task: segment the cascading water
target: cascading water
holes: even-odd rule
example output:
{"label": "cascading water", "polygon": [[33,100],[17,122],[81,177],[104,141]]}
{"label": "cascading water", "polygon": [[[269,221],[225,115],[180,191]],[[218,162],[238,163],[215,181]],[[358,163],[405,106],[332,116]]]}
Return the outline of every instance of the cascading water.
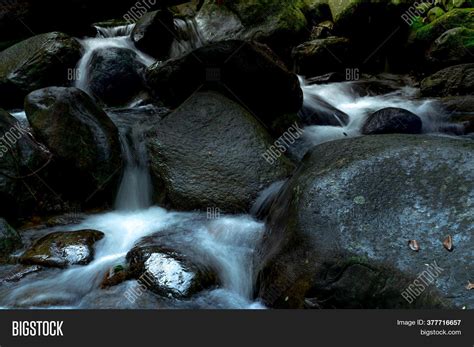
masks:
{"label": "cascading water", "polygon": [[423,124],[423,131],[427,133],[433,133],[438,131],[440,127],[444,124],[443,120],[444,116],[440,111],[440,107],[432,100],[413,100],[418,90],[411,87],[405,87],[397,91],[383,95],[371,96],[360,96],[355,93],[352,86],[353,82],[345,82],[325,84],[308,84],[304,78],[299,77],[301,87],[303,91],[304,99],[304,104],[309,107],[317,107],[312,100],[312,96],[319,97],[341,111],[346,113],[349,117],[349,123],[343,127],[333,126],[321,126],[317,125],[305,127],[304,138],[314,146],[322,143],[347,137],[355,137],[361,135],[361,129],[366,118],[372,113],[378,110],[388,107],[393,107],[406,109],[421,117]]}
{"label": "cascading water", "polygon": [[175,19],[174,21],[175,29],[177,33],[177,36],[171,46],[170,53],[170,57],[173,58],[179,57],[196,49],[201,47],[205,45],[206,40],[202,34],[202,29],[200,28],[198,20],[195,17],[190,19]]}
{"label": "cascading water", "polygon": [[152,189],[151,180],[147,164],[147,156],[143,132],[143,128],[139,126],[131,128],[128,134],[121,134],[122,150],[124,154],[126,165],[121,183],[116,200],[115,206],[117,210],[138,210],[147,208],[151,206],[152,196]]}
{"label": "cascading water", "polygon": [[[214,216],[210,218],[203,213],[179,213],[151,206],[152,189],[144,135],[150,123],[142,105],[119,111],[109,110],[109,115],[119,130],[126,165],[116,199],[116,211],[88,216],[78,224],[24,232],[34,238],[57,231],[68,232],[89,229],[104,232],[104,238],[96,243],[93,261],[87,265],[71,267],[65,270],[47,269],[31,274],[17,282],[4,282],[0,287],[0,306],[6,308],[31,307],[64,308],[262,308],[260,304],[253,301],[254,284],[253,253],[263,234],[265,226],[250,216]],[[129,281],[108,289],[101,289],[100,285],[106,273],[114,266],[126,263],[125,256],[143,237],[162,233],[184,226],[190,233],[179,234],[169,241],[182,251],[199,255],[203,263],[216,271],[220,284],[218,288],[202,291],[188,300],[171,300],[147,293],[138,301],[132,304],[126,299],[125,292],[137,282]],[[129,37],[115,35],[130,35],[131,27],[98,28],[98,37],[81,41],[86,49],[78,67],[82,73],[76,85],[87,92],[89,63],[93,50],[106,47],[122,47],[134,49]]]}

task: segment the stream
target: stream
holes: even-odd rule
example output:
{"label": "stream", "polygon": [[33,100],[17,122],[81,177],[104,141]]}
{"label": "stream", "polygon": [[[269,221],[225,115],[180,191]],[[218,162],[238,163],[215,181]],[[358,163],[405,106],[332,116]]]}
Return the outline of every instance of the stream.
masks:
{"label": "stream", "polygon": [[[85,216],[76,224],[61,226],[43,230],[25,231],[26,236],[36,233],[42,235],[56,231],[72,231],[86,229],[100,230],[105,234],[105,238],[96,243],[94,260],[86,266],[73,266],[65,270],[47,269],[30,274],[20,281],[5,283],[0,287],[0,306],[4,308],[175,308],[264,308],[262,304],[254,300],[255,279],[253,253],[263,236],[265,224],[252,215],[223,215],[213,219],[203,212],[184,213],[171,211],[152,205],[153,190],[149,172],[147,153],[143,135],[148,121],[144,118],[128,117],[127,112],[111,113],[110,116],[119,129],[123,155],[126,164],[113,211]],[[127,290],[137,285],[137,281],[131,280],[107,289],[99,288],[105,273],[112,267],[125,263],[125,257],[138,241],[144,237],[182,228],[193,232],[179,234],[174,233],[170,242],[200,257],[203,263],[217,270],[220,285],[197,294],[188,299],[161,298],[150,293],[145,293],[134,303],[127,300],[125,294]],[[332,126],[307,126],[303,137],[313,146],[325,142],[346,137],[360,136],[360,129],[367,113],[386,107],[400,107],[410,110],[422,118],[425,132],[436,132],[441,115],[436,112],[433,102],[414,100],[415,89],[409,87],[387,95],[358,97],[353,93],[350,82],[334,83],[322,85],[310,85],[300,76],[305,105],[311,105],[311,95],[317,95],[335,107],[348,114],[350,118],[348,125],[340,127]],[[137,52],[141,61],[148,66],[154,63],[153,59],[137,50],[130,39],[133,25],[114,28],[99,28],[97,37],[80,40],[86,52],[77,66],[82,73],[74,85],[88,93],[89,79],[88,68],[93,51],[107,47],[118,47],[132,49]],[[191,32],[192,36],[184,39],[185,44],[177,42],[172,46],[171,56],[177,56],[202,45],[202,39],[197,33],[196,24],[179,21],[178,26],[184,32]],[[252,209],[255,215],[266,201],[280,189],[284,182],[278,182],[262,192]],[[24,111],[18,109],[12,114],[22,122],[27,122]],[[140,107],[134,106],[130,111],[137,111]]]}

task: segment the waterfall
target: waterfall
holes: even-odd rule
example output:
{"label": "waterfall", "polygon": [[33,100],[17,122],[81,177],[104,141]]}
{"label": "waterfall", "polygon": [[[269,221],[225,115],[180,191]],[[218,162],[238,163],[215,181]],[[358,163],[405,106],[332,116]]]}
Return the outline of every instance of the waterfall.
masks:
{"label": "waterfall", "polygon": [[112,27],[106,27],[94,26],[97,31],[97,37],[105,38],[120,37],[127,37],[131,35],[133,30],[135,26],[135,24],[131,24],[127,25]]}
{"label": "waterfall", "polygon": [[128,134],[121,134],[120,138],[125,161],[126,164],[123,176],[116,199],[115,208],[119,210],[131,211],[145,209],[151,206],[152,200],[152,186],[149,172],[146,146],[144,136],[144,129],[140,126],[136,126],[131,128]]}
{"label": "waterfall", "polygon": [[178,35],[172,44],[170,51],[170,58],[177,58],[205,45],[206,41],[200,27],[198,20],[194,18],[190,19],[174,19],[175,28]]}
{"label": "waterfall", "polygon": [[303,104],[311,108],[316,106],[312,103],[312,96],[319,97],[349,116],[349,124],[340,127],[334,126],[323,126],[315,125],[306,127],[304,136],[306,140],[315,145],[343,138],[360,136],[362,127],[365,121],[370,114],[381,109],[389,107],[393,107],[405,109],[417,115],[422,119],[424,132],[429,133],[437,132],[443,123],[444,115],[440,113],[439,108],[434,100],[416,100],[415,97],[418,93],[418,89],[411,87],[405,87],[397,91],[382,95],[376,95],[360,96],[354,92],[353,82],[342,82],[326,84],[308,84],[304,78],[300,76],[299,78],[304,98]]}
{"label": "waterfall", "polygon": [[90,94],[89,83],[89,79],[90,63],[95,51],[108,48],[121,48],[133,50],[137,54],[140,61],[147,66],[152,65],[155,61],[154,59],[137,49],[134,44],[130,36],[135,25],[130,25],[115,27],[96,27],[97,31],[97,36],[94,38],[86,38],[80,41],[84,49],[84,53],[76,67],[78,77],[75,81],[74,86]]}

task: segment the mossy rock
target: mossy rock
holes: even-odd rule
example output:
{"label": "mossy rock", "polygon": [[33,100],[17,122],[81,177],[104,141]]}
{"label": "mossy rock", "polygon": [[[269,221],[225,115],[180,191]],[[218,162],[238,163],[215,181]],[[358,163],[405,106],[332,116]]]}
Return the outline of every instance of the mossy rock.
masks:
{"label": "mossy rock", "polygon": [[329,9],[325,0],[290,0],[286,1],[262,0],[227,0],[220,4],[216,4],[214,0],[207,0],[202,7],[197,17],[204,20],[206,27],[205,33],[209,33],[207,40],[215,41],[225,39],[252,39],[267,44],[284,58],[289,58],[290,51],[295,42],[300,42],[309,36],[309,31],[314,24],[321,21],[331,19]]}
{"label": "mossy rock", "polygon": [[474,61],[474,29],[470,29],[462,27],[454,28],[447,31],[437,38],[431,46],[427,54],[427,60],[437,66],[446,66],[460,64]]}
{"label": "mossy rock", "polygon": [[432,22],[425,25],[417,25],[412,28],[412,32],[409,39],[409,43],[413,43],[430,44],[446,31],[453,28],[462,27],[470,29],[474,29],[474,11],[473,7],[468,9],[455,9],[448,12]]}
{"label": "mossy rock", "polygon": [[430,9],[427,14],[427,18],[429,22],[432,22],[445,14],[445,12],[442,8],[438,7],[433,7],[435,8]]}

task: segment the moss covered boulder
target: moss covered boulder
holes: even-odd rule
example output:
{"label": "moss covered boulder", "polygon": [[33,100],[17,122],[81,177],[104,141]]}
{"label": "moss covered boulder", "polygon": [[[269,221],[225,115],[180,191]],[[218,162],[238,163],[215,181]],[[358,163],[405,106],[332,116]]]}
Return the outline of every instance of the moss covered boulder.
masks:
{"label": "moss covered boulder", "polygon": [[469,29],[474,29],[474,10],[471,8],[466,9],[455,9],[446,13],[430,23],[426,24],[418,22],[412,26],[412,31],[410,35],[409,42],[415,44],[429,45],[433,42],[445,32],[450,29],[461,27]]}
{"label": "moss covered boulder", "polygon": [[172,208],[182,210],[205,210],[211,206],[219,207],[224,212],[246,213],[260,191],[274,182],[286,177],[293,168],[289,161],[282,155],[271,165],[262,157],[273,144],[273,140],[262,125],[245,109],[233,101],[215,92],[197,92],[175,111],[163,119],[149,135],[149,154],[151,161],[151,169],[156,191],[163,195],[164,204]]}
{"label": "moss covered boulder", "polygon": [[21,237],[16,230],[11,227],[5,219],[0,218],[0,263],[8,261],[11,253],[18,249],[22,246],[22,241]]}
{"label": "moss covered boulder", "polygon": [[[259,277],[259,296],[271,307],[303,307],[307,306],[327,308],[435,308],[451,306],[473,308],[474,298],[466,287],[474,268],[472,260],[474,223],[474,141],[415,135],[378,135],[335,141],[317,146],[306,156],[298,170],[282,189],[273,205],[267,222],[268,228],[262,247],[257,251],[259,264],[263,264]],[[448,250],[443,244],[450,235],[454,246]],[[424,285],[415,291],[413,283],[415,279]],[[413,240],[417,241],[419,249],[413,247]]]}
{"label": "moss covered boulder", "polygon": [[327,19],[331,19],[330,12],[325,0],[290,0],[286,1],[260,0],[227,0],[217,3],[213,0],[206,0],[197,17],[203,24],[206,41],[214,42],[223,39],[251,39],[267,44],[279,54],[285,57],[289,56],[292,45],[308,36],[312,24]]}
{"label": "moss covered boulder", "polygon": [[62,232],[55,232],[47,235],[39,239],[21,256],[20,263],[27,265],[38,265],[42,266],[63,268],[74,265],[85,265],[91,262],[94,256],[94,244],[105,236],[102,232],[94,230],[78,230],[80,231]]}
{"label": "moss covered boulder", "polygon": [[427,56],[427,60],[433,64],[440,67],[465,63],[472,62],[474,61],[474,29],[470,29],[462,27],[459,27],[448,30],[435,40],[428,51]]}
{"label": "moss covered boulder", "polygon": [[5,108],[12,107],[10,108],[22,106],[23,98],[30,92],[42,88],[50,86],[60,86],[69,84],[68,75],[69,69],[74,69],[81,56],[82,47],[76,39],[72,38],[65,34],[57,32],[54,32],[35,36],[12,46],[0,53],[0,106]]}

